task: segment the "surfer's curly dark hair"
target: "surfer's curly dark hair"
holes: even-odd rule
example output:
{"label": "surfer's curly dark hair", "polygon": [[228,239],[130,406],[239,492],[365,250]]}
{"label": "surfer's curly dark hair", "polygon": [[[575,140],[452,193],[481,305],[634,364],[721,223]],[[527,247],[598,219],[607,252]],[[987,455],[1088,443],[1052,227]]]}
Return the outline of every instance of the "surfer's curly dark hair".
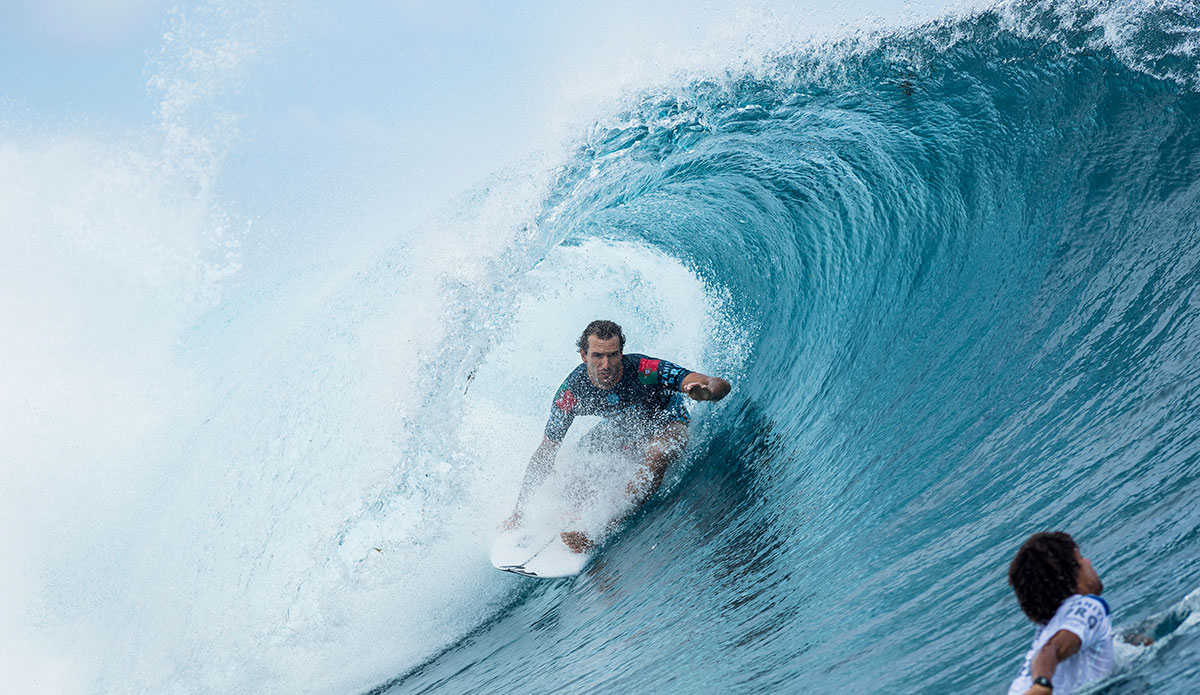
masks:
{"label": "surfer's curly dark hair", "polygon": [[1036,623],[1043,625],[1050,621],[1063,601],[1077,592],[1080,564],[1076,557],[1077,544],[1069,534],[1062,532],[1038,532],[1029,537],[1020,548],[1010,564],[1008,578],[1023,612]]}
{"label": "surfer's curly dark hair", "polygon": [[588,338],[593,335],[602,340],[607,340],[615,337],[619,338],[621,348],[623,350],[626,340],[623,334],[621,326],[614,322],[609,320],[595,320],[588,324],[577,342],[577,347],[581,350],[586,352],[588,349]]}

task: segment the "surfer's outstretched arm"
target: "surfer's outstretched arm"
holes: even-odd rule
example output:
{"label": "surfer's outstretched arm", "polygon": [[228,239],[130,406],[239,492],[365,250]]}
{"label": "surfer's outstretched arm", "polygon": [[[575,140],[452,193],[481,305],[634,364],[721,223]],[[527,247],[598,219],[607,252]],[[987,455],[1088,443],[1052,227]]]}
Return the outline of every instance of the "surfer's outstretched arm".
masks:
{"label": "surfer's outstretched arm", "polygon": [[729,382],[719,377],[710,376],[697,372],[691,372],[684,378],[680,384],[679,390],[694,400],[699,401],[717,401],[725,397],[732,390]]}
{"label": "surfer's outstretched arm", "polygon": [[539,487],[552,470],[556,455],[561,443],[544,436],[542,441],[531,457],[521,487],[513,514],[505,523],[506,527],[510,528],[519,522],[524,507],[530,494]]}

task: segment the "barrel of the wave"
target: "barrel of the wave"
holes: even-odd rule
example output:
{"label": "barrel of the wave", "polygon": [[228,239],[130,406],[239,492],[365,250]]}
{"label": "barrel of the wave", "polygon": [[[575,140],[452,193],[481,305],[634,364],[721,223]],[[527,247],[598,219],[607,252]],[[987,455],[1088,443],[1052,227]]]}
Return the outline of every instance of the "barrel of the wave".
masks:
{"label": "barrel of the wave", "polygon": [[[686,402],[724,399],[731,387],[726,380],[692,371],[663,359],[623,351],[626,339],[620,326],[609,320],[595,320],[586,327],[576,344],[582,363],[571,372],[555,394],[541,445],[531,458],[515,508],[492,547],[491,562],[496,569],[539,578],[558,578],[579,574],[593,558],[600,544],[659,489],[667,467],[679,458],[687,446],[690,417]],[[559,455],[569,429],[579,419],[593,419],[590,429]]]}

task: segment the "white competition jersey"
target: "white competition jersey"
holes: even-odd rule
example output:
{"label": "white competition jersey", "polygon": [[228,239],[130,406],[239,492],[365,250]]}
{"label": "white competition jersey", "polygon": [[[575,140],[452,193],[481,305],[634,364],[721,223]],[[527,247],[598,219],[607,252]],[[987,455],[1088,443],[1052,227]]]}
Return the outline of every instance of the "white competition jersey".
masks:
{"label": "white competition jersey", "polygon": [[1081,645],[1079,651],[1058,665],[1052,678],[1054,695],[1070,695],[1083,685],[1106,676],[1112,671],[1114,664],[1113,639],[1108,604],[1098,596],[1076,594],[1064,600],[1049,623],[1038,627],[1032,646],[1026,656],[1020,673],[1010,686],[1009,695],[1022,695],[1032,686],[1031,665],[1036,654],[1059,630],[1067,630],[1080,637]]}

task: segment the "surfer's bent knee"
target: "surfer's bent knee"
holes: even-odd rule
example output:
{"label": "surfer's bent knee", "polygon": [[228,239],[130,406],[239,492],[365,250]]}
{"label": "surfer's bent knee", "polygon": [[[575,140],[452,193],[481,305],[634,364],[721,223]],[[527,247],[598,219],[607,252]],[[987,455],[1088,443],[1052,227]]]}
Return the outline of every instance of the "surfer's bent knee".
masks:
{"label": "surfer's bent knee", "polygon": [[650,444],[650,457],[670,462],[680,455],[688,443],[688,424],[681,422],[671,422],[666,424],[652,440]]}

